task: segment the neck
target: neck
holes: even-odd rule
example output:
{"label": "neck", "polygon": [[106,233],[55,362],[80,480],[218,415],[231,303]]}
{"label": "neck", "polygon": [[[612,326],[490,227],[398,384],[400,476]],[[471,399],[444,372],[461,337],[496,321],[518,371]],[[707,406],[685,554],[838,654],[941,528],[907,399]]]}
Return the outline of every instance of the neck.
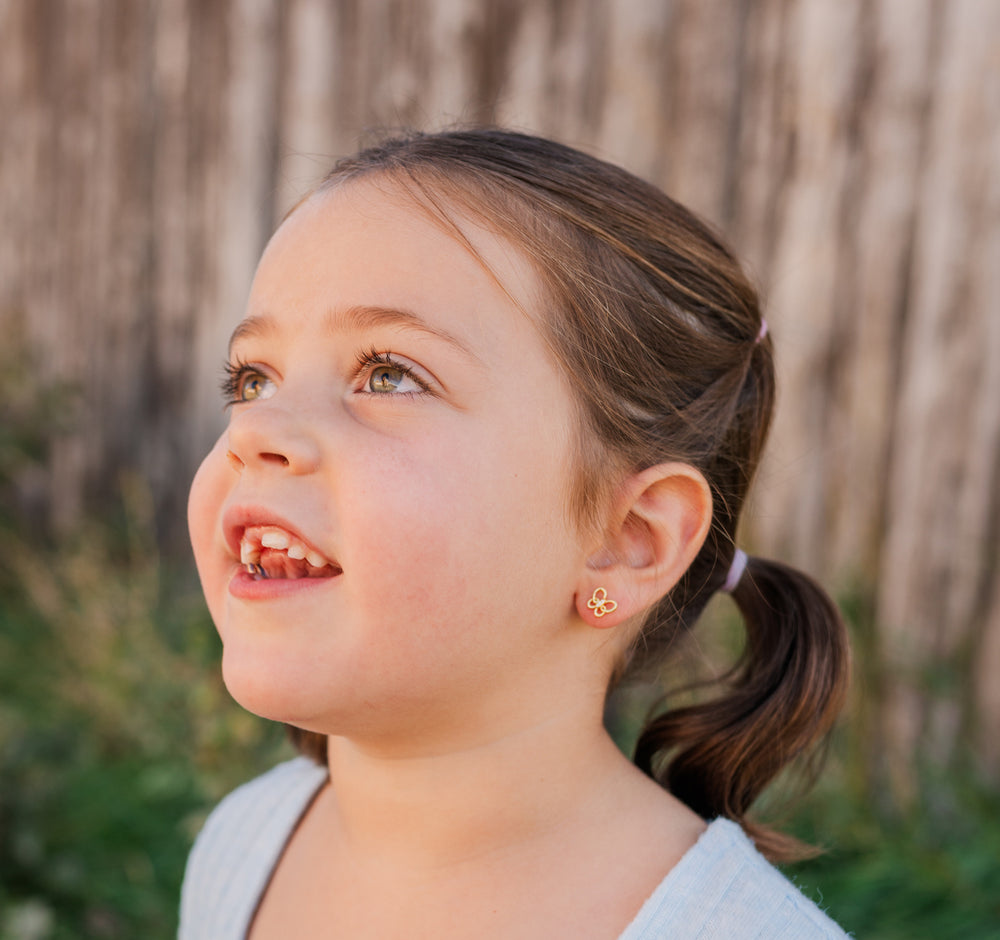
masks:
{"label": "neck", "polygon": [[599,702],[563,713],[451,750],[405,754],[372,748],[353,740],[334,736],[329,739],[329,763],[332,785],[329,813],[344,845],[355,858],[366,857],[384,863],[434,869],[523,846],[568,826],[583,813],[592,812],[610,792],[615,775],[631,768],[602,728]]}

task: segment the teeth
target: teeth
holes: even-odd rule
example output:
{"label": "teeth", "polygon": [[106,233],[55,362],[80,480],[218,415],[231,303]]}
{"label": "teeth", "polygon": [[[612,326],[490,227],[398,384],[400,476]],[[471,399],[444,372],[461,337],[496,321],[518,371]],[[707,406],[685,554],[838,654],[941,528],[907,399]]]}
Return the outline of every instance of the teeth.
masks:
{"label": "teeth", "polygon": [[286,552],[289,558],[296,560],[306,560],[311,567],[321,568],[330,565],[329,561],[317,551],[312,550],[289,533],[276,527],[251,527],[244,534],[240,544],[240,559],[242,564],[246,566],[249,573],[253,574],[262,572],[260,565],[262,548]]}
{"label": "teeth", "polygon": [[269,548],[281,550],[288,549],[291,543],[291,539],[288,534],[278,530],[270,529],[263,533],[260,540],[262,546]]}

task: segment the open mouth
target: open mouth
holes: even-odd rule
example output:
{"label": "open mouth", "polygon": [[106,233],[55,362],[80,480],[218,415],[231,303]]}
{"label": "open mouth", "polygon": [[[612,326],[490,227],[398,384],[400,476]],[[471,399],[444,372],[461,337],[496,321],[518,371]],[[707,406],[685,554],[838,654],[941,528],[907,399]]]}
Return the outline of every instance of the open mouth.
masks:
{"label": "open mouth", "polygon": [[342,573],[342,569],[334,563],[281,527],[266,524],[266,526],[250,526],[245,529],[240,540],[240,559],[248,574],[255,580],[278,579],[330,578]]}

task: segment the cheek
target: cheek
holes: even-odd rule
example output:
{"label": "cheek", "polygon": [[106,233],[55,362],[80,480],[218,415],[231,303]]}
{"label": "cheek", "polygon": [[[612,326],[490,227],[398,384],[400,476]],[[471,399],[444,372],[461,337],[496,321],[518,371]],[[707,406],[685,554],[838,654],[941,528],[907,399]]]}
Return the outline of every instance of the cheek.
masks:
{"label": "cheek", "polygon": [[539,453],[538,445],[525,448],[526,455],[513,446],[491,447],[488,440],[475,447],[457,445],[447,452],[466,455],[461,459],[442,460],[439,454],[420,454],[405,463],[396,459],[387,483],[355,488],[349,529],[361,535],[352,543],[358,572],[370,573],[379,586],[375,601],[392,601],[398,609],[434,620],[450,621],[449,611],[488,617],[504,616],[538,601],[538,594],[552,591],[565,574],[573,547],[565,521],[565,495],[561,473],[538,473],[538,468],[559,466],[553,453]]}
{"label": "cheek", "polygon": [[230,487],[229,479],[231,472],[225,461],[225,434],[203,461],[193,479],[188,502],[188,524],[191,543],[202,586],[213,617],[218,624],[218,606],[220,599],[219,582],[223,576],[220,564],[220,527],[219,520],[221,509]]}

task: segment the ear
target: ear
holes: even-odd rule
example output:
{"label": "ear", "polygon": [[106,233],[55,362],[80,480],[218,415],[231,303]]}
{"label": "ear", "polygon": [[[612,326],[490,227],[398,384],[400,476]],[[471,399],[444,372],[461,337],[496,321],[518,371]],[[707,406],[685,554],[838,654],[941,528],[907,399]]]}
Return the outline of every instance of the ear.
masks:
{"label": "ear", "polygon": [[627,478],[616,502],[603,541],[590,555],[578,585],[576,600],[577,611],[587,623],[600,627],[615,626],[645,611],[666,594],[682,577],[703,545],[711,524],[712,500],[710,489],[703,475],[691,465],[671,462],[654,466]]}

